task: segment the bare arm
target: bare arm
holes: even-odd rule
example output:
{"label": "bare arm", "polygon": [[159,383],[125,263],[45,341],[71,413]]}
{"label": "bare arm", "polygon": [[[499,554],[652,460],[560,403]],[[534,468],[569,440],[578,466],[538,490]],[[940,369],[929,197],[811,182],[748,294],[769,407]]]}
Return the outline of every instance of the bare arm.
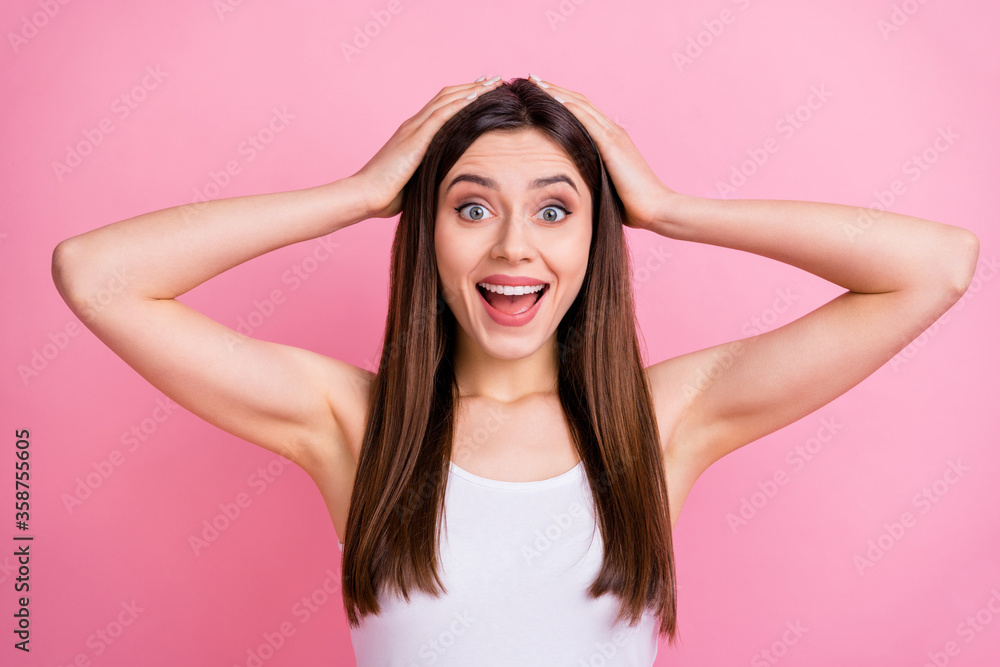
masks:
{"label": "bare arm", "polygon": [[666,448],[668,455],[684,461],[694,476],[729,452],[801,418],[847,391],[892,358],[960,298],[972,279],[979,251],[978,238],[966,229],[896,213],[872,211],[837,204],[795,201],[741,200],[712,200],[670,193],[661,198],[663,215],[648,229],[669,237],[742,250],[794,265],[849,290],[811,313],[775,330],[677,357],[649,367],[651,382],[658,387],[662,410],[672,412],[677,425]]}
{"label": "bare arm", "polygon": [[149,213],[107,225],[65,240],[57,246],[56,255],[74,258],[87,263],[58,267],[57,286],[71,288],[69,295],[100,289],[115,269],[128,278],[128,294],[149,299],[172,299],[230,268],[275,249],[328,234],[365,219],[369,215],[360,186],[349,178],[312,188],[278,193],[253,195],[178,206]]}
{"label": "bare arm", "polygon": [[[361,184],[349,178],[309,189],[226,199],[159,210],[104,226],[61,242],[53,251],[52,274],[60,294],[91,331],[143,377],[182,406],[220,428],[307,467],[314,464],[305,458],[321,444],[338,438],[335,411],[341,398],[344,405],[357,405],[361,383],[351,381],[367,371],[309,351],[245,337],[178,301],[174,298],[230,268],[274,249],[325,235],[369,217]],[[112,283],[117,293],[110,300],[96,296]]]}

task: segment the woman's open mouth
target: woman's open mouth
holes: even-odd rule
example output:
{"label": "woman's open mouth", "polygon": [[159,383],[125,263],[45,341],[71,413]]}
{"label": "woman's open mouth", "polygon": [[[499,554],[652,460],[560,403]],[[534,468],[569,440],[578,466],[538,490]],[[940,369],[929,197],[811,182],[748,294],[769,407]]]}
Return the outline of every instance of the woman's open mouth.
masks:
{"label": "woman's open mouth", "polygon": [[477,288],[485,308],[490,317],[499,324],[506,326],[520,326],[529,322],[534,316],[542,299],[549,288],[548,284],[518,287],[491,285],[479,283]]}

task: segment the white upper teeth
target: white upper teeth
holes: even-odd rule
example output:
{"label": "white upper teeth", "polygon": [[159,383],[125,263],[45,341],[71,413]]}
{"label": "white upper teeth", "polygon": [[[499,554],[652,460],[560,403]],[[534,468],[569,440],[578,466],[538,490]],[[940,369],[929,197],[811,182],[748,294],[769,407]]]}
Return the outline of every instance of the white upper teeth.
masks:
{"label": "white upper teeth", "polygon": [[544,284],[528,286],[504,286],[485,283],[478,283],[478,286],[486,289],[490,291],[506,295],[518,295],[534,293],[544,288]]}

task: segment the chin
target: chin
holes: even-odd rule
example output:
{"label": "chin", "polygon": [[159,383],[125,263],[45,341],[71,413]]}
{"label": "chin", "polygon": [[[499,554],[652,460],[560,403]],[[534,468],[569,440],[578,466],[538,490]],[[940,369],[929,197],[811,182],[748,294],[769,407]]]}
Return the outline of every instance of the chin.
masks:
{"label": "chin", "polygon": [[503,341],[480,342],[480,348],[490,356],[498,359],[509,360],[515,360],[525,358],[536,352],[540,346],[535,342],[524,337],[518,339]]}

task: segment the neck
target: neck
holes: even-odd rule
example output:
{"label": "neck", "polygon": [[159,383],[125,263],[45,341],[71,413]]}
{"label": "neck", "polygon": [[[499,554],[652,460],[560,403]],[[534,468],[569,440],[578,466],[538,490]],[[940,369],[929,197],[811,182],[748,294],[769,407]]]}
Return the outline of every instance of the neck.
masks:
{"label": "neck", "polygon": [[492,356],[471,339],[462,328],[458,326],[458,337],[455,356],[455,375],[461,397],[480,397],[508,403],[515,402],[532,394],[551,394],[557,392],[558,370],[556,337],[555,333],[530,355],[514,359],[503,359]]}

